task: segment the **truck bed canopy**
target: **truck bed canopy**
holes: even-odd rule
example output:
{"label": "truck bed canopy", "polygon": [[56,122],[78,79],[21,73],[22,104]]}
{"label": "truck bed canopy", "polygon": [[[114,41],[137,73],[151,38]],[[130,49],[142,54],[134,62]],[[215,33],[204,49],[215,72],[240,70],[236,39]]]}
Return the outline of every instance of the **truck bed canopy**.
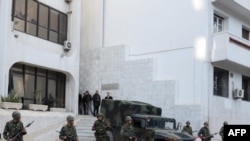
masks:
{"label": "truck bed canopy", "polygon": [[126,116],[128,115],[137,114],[152,115],[161,116],[162,110],[160,107],[157,107],[150,104],[137,101],[119,100],[104,100],[103,98],[101,105],[101,112],[103,115],[106,121],[112,124],[113,125],[122,125],[124,122]]}

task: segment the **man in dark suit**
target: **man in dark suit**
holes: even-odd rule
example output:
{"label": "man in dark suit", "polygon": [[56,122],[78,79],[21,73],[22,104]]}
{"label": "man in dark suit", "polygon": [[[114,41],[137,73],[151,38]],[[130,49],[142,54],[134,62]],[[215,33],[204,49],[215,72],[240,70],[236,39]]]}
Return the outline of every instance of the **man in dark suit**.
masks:
{"label": "man in dark suit", "polygon": [[86,91],[85,94],[86,110],[86,114],[88,115],[92,114],[92,110],[91,105],[92,97],[89,92],[90,91]]}
{"label": "man in dark suit", "polygon": [[99,107],[101,103],[101,98],[99,94],[99,92],[97,89],[96,92],[93,96],[93,101],[94,111],[93,115],[96,116],[97,116],[97,115],[99,112]]}
{"label": "man in dark suit", "polygon": [[112,98],[114,97],[110,96],[110,92],[107,92],[107,97],[106,95],[105,99],[114,99]]}
{"label": "man in dark suit", "polygon": [[82,106],[83,106],[82,101],[82,95],[83,94],[79,93],[78,104],[78,114],[82,114],[82,109],[83,111]]}

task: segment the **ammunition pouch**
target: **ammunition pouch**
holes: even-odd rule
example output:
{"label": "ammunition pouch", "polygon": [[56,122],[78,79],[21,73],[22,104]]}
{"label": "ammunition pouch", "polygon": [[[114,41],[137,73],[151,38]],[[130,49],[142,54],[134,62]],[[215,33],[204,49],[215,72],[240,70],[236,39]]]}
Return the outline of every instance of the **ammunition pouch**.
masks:
{"label": "ammunition pouch", "polygon": [[107,136],[107,134],[104,130],[104,132],[95,132],[95,136],[99,136],[97,137],[102,136]]}

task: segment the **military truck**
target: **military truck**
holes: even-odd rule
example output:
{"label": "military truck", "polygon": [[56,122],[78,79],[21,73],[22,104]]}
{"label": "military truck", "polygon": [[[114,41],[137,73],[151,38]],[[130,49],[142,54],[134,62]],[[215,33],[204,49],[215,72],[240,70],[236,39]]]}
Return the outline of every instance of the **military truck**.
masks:
{"label": "military truck", "polygon": [[133,126],[135,130],[136,135],[140,140],[145,141],[194,141],[195,137],[188,134],[180,131],[181,124],[177,124],[175,119],[171,118],[161,117],[162,109],[159,107],[154,106],[150,104],[137,101],[115,100],[102,100],[101,104],[101,108],[100,112],[103,113],[105,119],[110,125],[110,129],[106,132],[108,132],[109,140],[112,141],[120,141],[121,139],[120,131],[122,126],[125,122],[125,116],[131,116],[133,121]]}

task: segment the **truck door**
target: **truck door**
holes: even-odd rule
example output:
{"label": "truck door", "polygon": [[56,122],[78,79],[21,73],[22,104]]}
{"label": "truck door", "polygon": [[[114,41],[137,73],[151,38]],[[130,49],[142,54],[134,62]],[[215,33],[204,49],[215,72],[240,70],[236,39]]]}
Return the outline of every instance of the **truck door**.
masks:
{"label": "truck door", "polygon": [[135,131],[136,137],[138,137],[143,140],[146,141],[153,141],[154,139],[154,131],[150,130],[149,131],[146,127],[146,119],[138,118],[133,118],[133,126]]}

